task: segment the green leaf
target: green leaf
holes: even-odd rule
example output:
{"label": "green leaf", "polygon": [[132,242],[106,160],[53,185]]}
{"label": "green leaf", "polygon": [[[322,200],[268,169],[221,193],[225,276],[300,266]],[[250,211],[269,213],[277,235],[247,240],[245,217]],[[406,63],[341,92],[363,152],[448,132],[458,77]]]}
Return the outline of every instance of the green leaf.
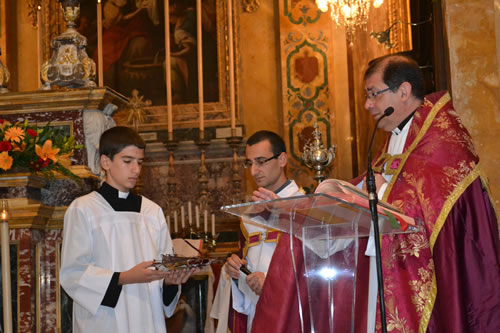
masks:
{"label": "green leaf", "polygon": [[390,226],[394,229],[400,229],[400,225],[395,216],[391,212],[384,209],[384,213],[388,216]]}

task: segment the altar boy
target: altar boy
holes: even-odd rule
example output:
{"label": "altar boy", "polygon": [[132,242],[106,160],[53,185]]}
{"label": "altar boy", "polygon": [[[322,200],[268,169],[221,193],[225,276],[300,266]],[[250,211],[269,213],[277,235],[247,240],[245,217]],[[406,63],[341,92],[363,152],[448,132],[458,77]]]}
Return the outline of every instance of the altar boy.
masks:
{"label": "altar boy", "polygon": [[73,332],[108,333],[140,332],[145,333],[166,331],[164,315],[172,315],[180,295],[180,284],[185,282],[196,270],[188,270],[164,272],[152,269],[152,260],[161,258],[161,254],[173,254],[173,248],[171,239],[162,209],[152,201],[131,192],[138,180],[144,158],[145,143],[135,131],[126,127],[114,127],[104,132],[101,137],[99,150],[101,166],[106,175],[106,180],[98,190],[74,200],[67,210],[64,220],[64,232],[60,278],[61,285],[73,300]]}

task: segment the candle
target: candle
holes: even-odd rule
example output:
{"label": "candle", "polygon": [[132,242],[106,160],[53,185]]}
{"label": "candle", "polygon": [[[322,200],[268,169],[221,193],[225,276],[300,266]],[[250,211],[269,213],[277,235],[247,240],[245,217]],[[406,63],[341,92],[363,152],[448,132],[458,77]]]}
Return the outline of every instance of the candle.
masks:
{"label": "candle", "polygon": [[183,230],[185,227],[185,217],[184,206],[181,206],[181,226]]}
{"label": "candle", "polygon": [[188,218],[189,224],[191,227],[192,223],[192,208],[190,200],[188,203]]}
{"label": "candle", "polygon": [[0,232],[1,246],[1,255],[2,263],[1,267],[2,281],[2,295],[3,313],[4,323],[3,332],[11,333],[13,331],[12,326],[11,282],[10,277],[10,268],[9,227],[7,219],[8,217],[6,207],[6,201],[2,199],[1,224]]}
{"label": "candle", "polygon": [[202,9],[201,0],[197,0],[196,3],[197,25],[197,48],[198,70],[198,93],[199,107],[200,127],[200,138],[203,138],[204,134],[204,102],[203,79],[203,67],[202,36]]}
{"label": "candle", "polygon": [[229,55],[229,75],[230,97],[231,124],[232,135],[236,135],[235,131],[236,127],[235,101],[234,74],[234,61],[233,38],[232,15],[232,0],[227,1],[228,5],[228,33]]}
{"label": "candle", "polygon": [[176,235],[178,232],[178,224],[177,211],[174,211],[174,231]]}
{"label": "candle", "polygon": [[207,210],[204,210],[204,232],[207,233],[208,231],[208,225]]}
{"label": "candle", "polygon": [[167,116],[168,136],[168,140],[173,140],[173,126],[172,103],[172,90],[171,73],[170,40],[169,2],[170,1],[164,1],[165,32],[165,68],[166,86],[167,108]]}
{"label": "candle", "polygon": [[97,3],[97,46],[98,65],[97,63],[98,71],[98,84],[99,88],[104,86],[103,79],[104,79],[103,74],[103,46],[102,33],[103,29],[102,20],[102,5],[101,0],[98,0]]}
{"label": "candle", "polygon": [[168,215],[167,218],[167,224],[169,232],[171,233],[172,229],[171,231],[171,222],[170,215]]}
{"label": "candle", "polygon": [[[43,62],[42,45],[43,41],[42,36],[42,32],[41,11],[41,5],[38,5],[37,10],[37,43],[38,63],[38,75],[40,75]],[[42,83],[40,79],[38,79],[38,86],[39,90],[42,86]]]}
{"label": "candle", "polygon": [[214,238],[215,234],[215,216],[213,213],[211,216],[212,235]]}
{"label": "candle", "polygon": [[196,223],[196,227],[199,231],[200,225],[199,207],[197,204],[195,207],[195,215]]}

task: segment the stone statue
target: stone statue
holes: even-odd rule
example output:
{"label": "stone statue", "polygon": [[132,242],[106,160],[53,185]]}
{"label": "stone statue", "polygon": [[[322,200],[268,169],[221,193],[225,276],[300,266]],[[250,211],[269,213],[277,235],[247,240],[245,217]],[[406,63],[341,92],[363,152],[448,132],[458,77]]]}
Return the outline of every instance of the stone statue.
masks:
{"label": "stone statue", "polygon": [[99,110],[84,110],[83,116],[85,140],[85,146],[87,151],[88,165],[94,174],[99,175],[101,171],[99,151],[99,140],[102,133],[106,130],[115,126],[116,124],[111,115],[119,108],[115,105],[110,103],[105,107],[103,111]]}
{"label": "stone statue", "polygon": [[[4,93],[8,92],[7,85],[8,82],[10,77],[10,74],[6,66],[2,64],[1,60],[0,63],[0,93]],[[1,48],[0,50],[0,56],[1,54]]]}

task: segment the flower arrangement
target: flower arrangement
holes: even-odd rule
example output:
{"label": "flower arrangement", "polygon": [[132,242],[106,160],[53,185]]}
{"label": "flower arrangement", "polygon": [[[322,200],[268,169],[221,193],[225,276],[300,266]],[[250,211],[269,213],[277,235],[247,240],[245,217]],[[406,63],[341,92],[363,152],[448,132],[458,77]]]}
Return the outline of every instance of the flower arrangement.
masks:
{"label": "flower arrangement", "polygon": [[0,173],[17,168],[27,169],[31,172],[38,172],[47,178],[54,178],[54,172],[58,172],[66,176],[76,179],[78,177],[69,170],[71,163],[71,157],[75,149],[81,149],[84,145],[76,145],[74,136],[68,136],[63,133],[62,129],[51,127],[50,123],[40,128],[36,125],[29,125],[28,120],[23,123],[11,123],[0,118]]}

